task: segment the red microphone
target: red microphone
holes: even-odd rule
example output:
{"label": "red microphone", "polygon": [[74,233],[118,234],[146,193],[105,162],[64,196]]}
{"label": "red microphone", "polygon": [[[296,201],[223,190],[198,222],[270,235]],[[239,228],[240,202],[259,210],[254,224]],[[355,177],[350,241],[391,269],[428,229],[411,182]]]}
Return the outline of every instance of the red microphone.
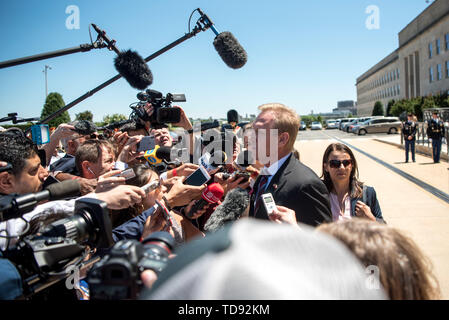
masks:
{"label": "red microphone", "polygon": [[212,183],[204,190],[202,194],[202,198],[195,203],[191,209],[186,215],[188,218],[192,218],[193,215],[198,211],[208,204],[220,203],[221,198],[223,197],[224,193],[223,187],[218,183]]}

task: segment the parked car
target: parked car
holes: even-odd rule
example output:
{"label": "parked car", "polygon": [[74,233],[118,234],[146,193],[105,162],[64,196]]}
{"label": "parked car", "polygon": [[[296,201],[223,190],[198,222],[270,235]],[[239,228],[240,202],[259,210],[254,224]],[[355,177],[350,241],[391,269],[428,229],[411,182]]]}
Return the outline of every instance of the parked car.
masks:
{"label": "parked car", "polygon": [[384,116],[369,116],[371,117],[367,117],[359,118],[357,122],[358,123],[351,124],[348,132],[357,133],[358,127],[360,127],[360,125],[372,119],[377,118],[384,118]]}
{"label": "parked car", "polygon": [[349,121],[344,123],[343,123],[342,127],[342,131],[349,132],[349,126],[353,124],[357,123],[358,119],[359,118],[354,118]]}
{"label": "parked car", "polygon": [[311,130],[322,130],[322,126],[321,122],[315,121],[313,123],[312,121]]}
{"label": "parked car", "polygon": [[346,131],[347,133],[352,132],[353,128],[358,125],[358,124],[374,118],[376,117],[363,117],[361,118],[356,118],[353,120],[344,124],[343,129],[343,131]]}
{"label": "parked car", "polygon": [[339,125],[339,129],[342,130],[342,126],[346,123],[353,120],[353,118],[343,118],[342,120],[341,118]]}
{"label": "parked car", "polygon": [[391,134],[398,133],[401,127],[401,121],[396,117],[384,117],[382,118],[376,118],[366,121],[360,125],[357,129],[356,133],[359,135],[364,135],[368,133],[387,133]]}
{"label": "parked car", "polygon": [[306,125],[304,121],[301,121],[299,129],[300,131],[305,130],[307,129]]}
{"label": "parked car", "polygon": [[326,123],[326,129],[337,129],[338,127],[338,122],[335,120],[327,120]]}

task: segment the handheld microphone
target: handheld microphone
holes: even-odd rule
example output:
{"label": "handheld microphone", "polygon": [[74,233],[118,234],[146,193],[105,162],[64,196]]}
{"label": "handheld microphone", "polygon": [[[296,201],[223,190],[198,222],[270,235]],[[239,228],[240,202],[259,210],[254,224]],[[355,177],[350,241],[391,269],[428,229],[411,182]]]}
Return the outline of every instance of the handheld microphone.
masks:
{"label": "handheld microphone", "polygon": [[221,203],[211,215],[204,226],[204,230],[207,232],[214,232],[218,230],[223,227],[225,223],[229,222],[234,221],[240,218],[247,208],[249,204],[249,195],[248,191],[240,188],[236,188],[230,191],[229,191],[222,203]]}
{"label": "handheld microphone", "polygon": [[148,163],[152,165],[156,165],[162,163],[162,161],[170,161],[171,157],[171,148],[169,147],[161,147],[157,144],[154,149],[149,150],[145,152],[144,157],[147,161]]}
{"label": "handheld microphone", "polygon": [[198,211],[208,204],[219,203],[221,198],[223,197],[224,191],[222,187],[219,183],[212,183],[204,190],[202,194],[202,198],[195,203],[189,212],[188,211],[186,215],[189,219],[190,218]]}
{"label": "handheld microphone", "polygon": [[236,38],[229,32],[225,32],[219,33],[210,18],[205,14],[198,7],[197,11],[201,14],[202,18],[215,34],[216,36],[213,43],[216,50],[222,59],[230,68],[237,69],[242,67],[246,64],[247,60],[247,54]]}
{"label": "handheld microphone", "polygon": [[139,90],[143,90],[153,83],[153,76],[148,66],[145,62],[143,58],[136,52],[129,50],[119,52],[117,56],[114,61],[114,64],[116,69],[122,77],[124,77],[131,86]]}
{"label": "handheld microphone", "polygon": [[80,186],[78,182],[74,180],[68,180],[61,182],[52,184],[42,191],[35,193],[31,193],[23,195],[15,195],[15,194],[3,196],[0,200],[0,222],[14,218],[19,218],[24,214],[32,211],[37,204],[42,201],[47,200],[53,201],[54,200],[59,200],[80,195]]}

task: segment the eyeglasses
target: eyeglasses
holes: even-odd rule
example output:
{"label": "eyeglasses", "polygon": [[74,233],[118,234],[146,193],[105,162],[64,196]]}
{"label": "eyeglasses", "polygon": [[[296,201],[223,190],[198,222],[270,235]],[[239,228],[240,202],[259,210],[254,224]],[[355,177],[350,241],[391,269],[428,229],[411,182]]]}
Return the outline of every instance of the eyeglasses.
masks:
{"label": "eyeglasses", "polygon": [[330,160],[329,163],[330,167],[333,168],[340,168],[341,166],[342,163],[345,168],[352,164],[352,160],[341,160],[343,161],[337,160]]}

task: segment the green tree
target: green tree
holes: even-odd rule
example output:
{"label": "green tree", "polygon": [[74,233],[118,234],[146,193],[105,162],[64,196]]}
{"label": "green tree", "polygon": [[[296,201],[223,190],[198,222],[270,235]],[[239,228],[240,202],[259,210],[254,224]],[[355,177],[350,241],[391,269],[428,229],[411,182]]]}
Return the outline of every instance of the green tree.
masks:
{"label": "green tree", "polygon": [[423,114],[422,107],[424,103],[424,98],[422,97],[417,97],[409,100],[412,107],[413,111],[412,111],[416,116],[418,119],[418,121],[422,121],[423,117]]}
{"label": "green tree", "polygon": [[122,114],[119,114],[115,113],[117,114],[108,115],[104,116],[103,119],[104,125],[106,125],[120,121],[125,120],[129,119],[128,118],[127,116]]}
{"label": "green tree", "polygon": [[84,120],[93,121],[93,113],[88,110],[85,111],[77,114],[75,120]]}
{"label": "green tree", "polygon": [[384,109],[383,105],[381,101],[376,101],[376,102],[373,109],[372,116],[383,116],[384,114]]}
{"label": "green tree", "polygon": [[414,109],[412,104],[410,100],[406,99],[402,99],[395,102],[391,109],[391,114],[396,117],[398,117],[404,112],[408,113],[410,112],[414,112]]}
{"label": "green tree", "polygon": [[317,121],[323,124],[323,119],[321,115],[318,115],[316,119],[316,121]]}
{"label": "green tree", "polygon": [[388,101],[386,112],[386,116],[392,116],[391,111],[392,106],[394,105],[395,101],[396,100],[392,99]]}
{"label": "green tree", "polygon": [[[65,103],[60,93],[55,92],[51,92],[53,93],[49,93],[47,97],[41,113],[41,120],[45,119],[48,116],[65,106]],[[56,127],[60,124],[70,122],[70,116],[68,112],[69,111],[65,111],[48,123],[49,127]]]}

